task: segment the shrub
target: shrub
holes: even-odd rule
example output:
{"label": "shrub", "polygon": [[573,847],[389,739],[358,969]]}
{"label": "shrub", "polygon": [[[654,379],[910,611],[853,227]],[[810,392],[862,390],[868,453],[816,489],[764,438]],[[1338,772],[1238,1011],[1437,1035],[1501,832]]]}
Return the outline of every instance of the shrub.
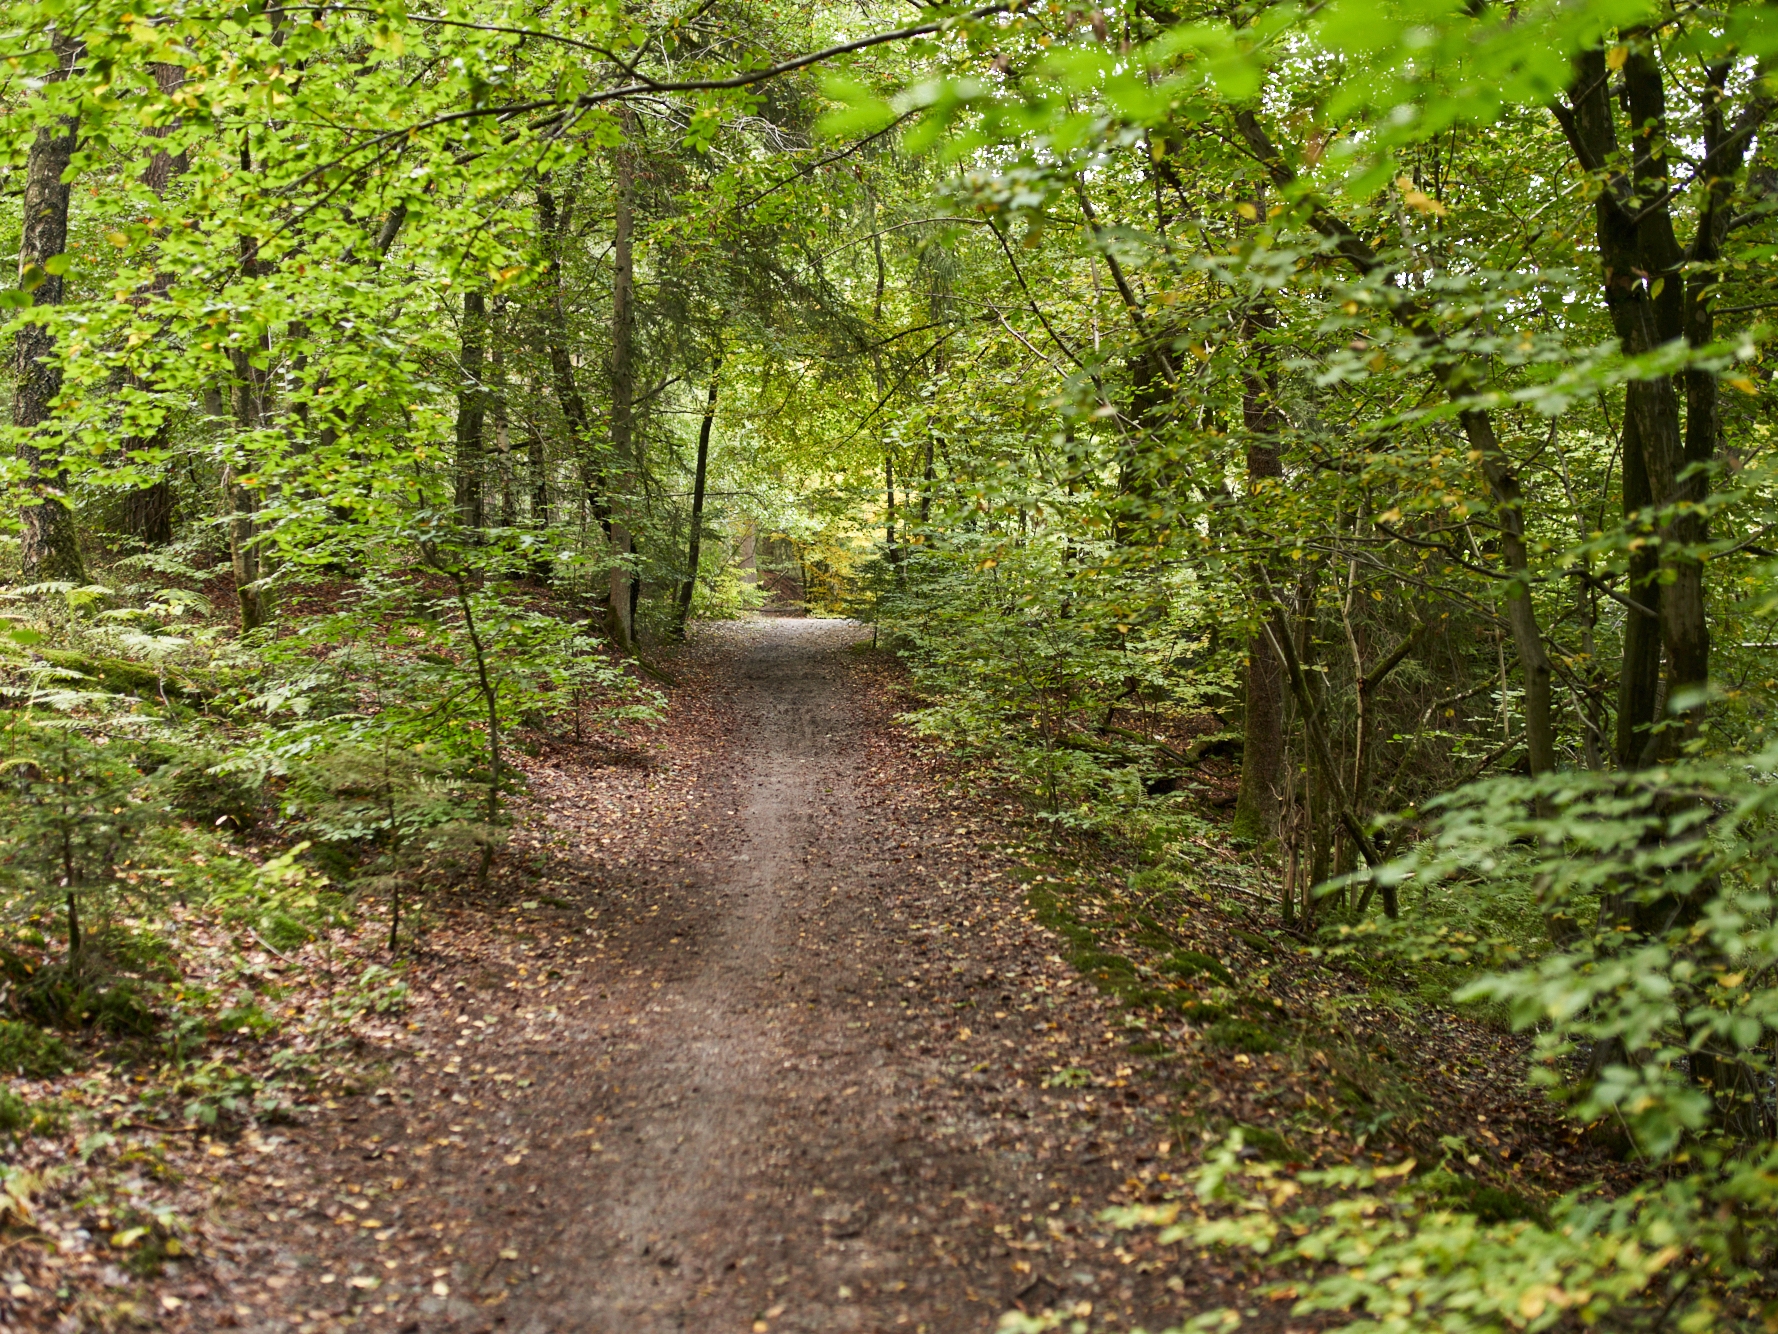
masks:
{"label": "shrub", "polygon": [[63,913],[68,962],[78,966],[84,946],[83,928],[91,906],[104,904],[119,893],[113,870],[137,839],[150,813],[136,792],[143,779],[122,747],[99,743],[66,726],[19,721],[0,731],[0,830],[0,882],[16,886],[42,918]]}
{"label": "shrub", "polygon": [[117,1037],[148,1036],[158,1027],[159,1020],[146,985],[130,979],[119,979],[99,971],[89,959],[71,965],[62,961],[42,966],[15,994],[15,1007],[36,1023],[70,1029],[92,1028]]}
{"label": "shrub", "polygon": [[263,784],[256,776],[227,766],[224,757],[214,752],[201,751],[167,765],[155,774],[156,785],[171,810],[202,825],[243,830],[251,828],[261,815],[265,799]]}
{"label": "shrub", "polygon": [[26,1078],[50,1078],[74,1067],[75,1060],[68,1048],[55,1036],[30,1023],[0,1020],[0,1071]]}

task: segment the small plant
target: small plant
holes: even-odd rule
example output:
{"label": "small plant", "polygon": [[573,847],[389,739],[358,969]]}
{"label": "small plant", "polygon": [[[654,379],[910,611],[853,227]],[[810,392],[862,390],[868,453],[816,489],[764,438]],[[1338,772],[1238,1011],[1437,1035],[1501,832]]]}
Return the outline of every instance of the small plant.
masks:
{"label": "small plant", "polygon": [[172,811],[203,826],[241,831],[251,828],[261,815],[265,799],[263,786],[254,775],[228,766],[223,755],[208,751],[199,751],[162,767],[155,775],[155,785]]}
{"label": "small plant", "polygon": [[423,867],[484,869],[495,831],[477,816],[474,798],[420,749],[397,750],[387,735],[379,748],[343,746],[323,753],[294,773],[286,811],[301,818],[304,831],[329,845],[363,848],[362,874],[352,883],[355,890],[386,894],[390,905],[388,947],[392,954],[399,945],[405,891]]}
{"label": "small plant", "polygon": [[1218,1046],[1253,1055],[1271,1053],[1280,1049],[1280,1039],[1274,1030],[1257,1022],[1236,1018],[1223,1018],[1210,1025],[1207,1034],[1210,1041]]}
{"label": "small plant", "polygon": [[71,727],[19,721],[0,733],[0,816],[7,834],[0,846],[0,872],[48,909],[58,901],[65,914],[66,963],[75,971],[82,963],[85,906],[116,893],[113,870],[139,835],[149,813],[135,791],[142,777],[119,748],[90,739]]}
{"label": "small plant", "polygon": [[66,1105],[54,1099],[32,1104],[10,1088],[0,1087],[0,1135],[10,1136],[15,1142],[27,1136],[43,1136],[60,1134],[67,1129],[69,1114]]}
{"label": "small plant", "polygon": [[51,1078],[73,1068],[76,1062],[70,1050],[55,1036],[30,1023],[0,1019],[0,1072],[25,1078]]}

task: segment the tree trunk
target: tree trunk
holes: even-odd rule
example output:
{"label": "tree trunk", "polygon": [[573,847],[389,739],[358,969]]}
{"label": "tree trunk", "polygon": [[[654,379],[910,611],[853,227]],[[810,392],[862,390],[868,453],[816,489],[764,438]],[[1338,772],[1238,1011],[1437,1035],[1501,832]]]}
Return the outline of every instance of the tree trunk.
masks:
{"label": "tree trunk", "polygon": [[[1242,771],[1231,830],[1238,837],[1262,841],[1276,837],[1284,779],[1284,666],[1264,628],[1249,637],[1244,690]],[[1276,405],[1277,376],[1266,349],[1255,349],[1256,365],[1244,377],[1243,420],[1247,433],[1246,458],[1249,495],[1263,499],[1266,490],[1281,483],[1283,469],[1276,438],[1282,420]],[[1249,322],[1248,336],[1273,326],[1270,310],[1257,312]],[[1269,602],[1263,587],[1265,572],[1255,567],[1251,579],[1257,601]]]}
{"label": "tree trunk", "polygon": [[[1634,769],[1652,761],[1654,736],[1650,731],[1657,717],[1662,657],[1659,606],[1662,592],[1658,578],[1659,554],[1657,544],[1645,541],[1630,553],[1626,596],[1644,610],[1630,609],[1626,615],[1618,691],[1615,755],[1619,769]],[[1627,527],[1641,526],[1639,519],[1653,504],[1635,417],[1626,415],[1623,427],[1622,462],[1622,512]]]}
{"label": "tree trunk", "polygon": [[[634,338],[633,207],[634,186],[632,157],[626,146],[620,144],[616,156],[612,346],[610,364],[611,415],[611,451],[619,477],[619,493],[628,493],[635,471],[633,419],[634,403],[633,342]],[[607,634],[623,650],[634,648],[633,612],[637,590],[630,562],[635,543],[629,527],[614,519],[610,528],[613,557],[607,618]]]}
{"label": "tree trunk", "polygon": [[896,544],[896,515],[895,484],[892,454],[886,446],[884,456],[884,471],[886,495],[885,531],[886,539],[886,558],[893,567],[899,562],[899,556]]}
{"label": "tree trunk", "polygon": [[[261,628],[270,622],[270,596],[264,585],[263,541],[264,533],[255,516],[260,508],[257,481],[252,486],[242,481],[245,458],[238,456],[224,472],[224,492],[229,514],[228,531],[231,561],[243,631]],[[268,423],[270,383],[266,370],[253,365],[251,355],[243,349],[233,352],[235,379],[232,393],[236,424],[243,435],[262,429]],[[254,260],[244,261],[249,273]]]}
{"label": "tree trunk", "polygon": [[[19,259],[20,285],[37,308],[61,304],[64,294],[63,263],[53,263],[66,254],[71,187],[63,181],[77,143],[78,126],[74,118],[64,118],[56,126],[39,129],[29,149],[22,210],[23,226]],[[22,509],[21,557],[27,581],[61,580],[83,585],[87,578],[74,516],[65,499],[69,476],[59,463],[48,460],[36,442],[17,446],[31,500]],[[62,386],[62,371],[54,362],[54,336],[43,324],[28,324],[16,335],[12,423],[23,431],[41,427],[49,421]],[[65,80],[79,54],[78,45],[59,35],[51,39],[60,59],[51,81]]]}
{"label": "tree trunk", "polygon": [[176,497],[169,479],[161,478],[146,486],[131,491],[125,498],[122,526],[125,532],[148,546],[166,546],[173,539],[173,520],[176,509]]}
{"label": "tree trunk", "polygon": [[[1704,96],[1705,156],[1697,175],[1708,187],[1690,252],[1678,245],[1672,214],[1663,70],[1643,41],[1630,42],[1623,70],[1623,93],[1633,131],[1630,174],[1620,169],[1621,153],[1605,51],[1597,47],[1576,57],[1570,105],[1554,109],[1580,165],[1601,180],[1595,199],[1595,226],[1607,310],[1624,352],[1635,356],[1684,338],[1695,347],[1711,340],[1714,324],[1709,302],[1733,193],[1755,127],[1772,111],[1772,100],[1760,93],[1749,98],[1738,132],[1726,133],[1721,108],[1728,66],[1709,68]],[[1664,695],[1680,726],[1664,729],[1654,712],[1656,651],[1635,613],[1625,639],[1618,736],[1619,763],[1644,764],[1672,755],[1702,726],[1710,655],[1702,564],[1695,550],[1708,536],[1700,512],[1708,493],[1708,466],[1715,456],[1718,416],[1715,375],[1704,369],[1684,374],[1685,423],[1680,425],[1680,390],[1669,375],[1634,381],[1626,389],[1622,507],[1627,519],[1649,508],[1668,515],[1660,529],[1656,562],[1639,550],[1632,554],[1630,596],[1656,614],[1667,666]]]}
{"label": "tree trunk", "polygon": [[[1508,619],[1520,664],[1524,694],[1525,740],[1529,770],[1533,776],[1554,770],[1554,729],[1552,709],[1552,668],[1531,599],[1528,554],[1524,537],[1523,499],[1519,483],[1494,432],[1490,414],[1472,409],[1460,412],[1460,422],[1482,468],[1496,506],[1495,514],[1503,557],[1511,578],[1506,591]],[[1463,391],[1457,384],[1452,384],[1453,397]]]}
{"label": "tree trunk", "polygon": [[[1581,167],[1598,181],[1594,218],[1606,308],[1624,352],[1632,357],[1684,339],[1693,347],[1709,342],[1714,328],[1710,301],[1733,193],[1754,129],[1773,111],[1773,100],[1757,91],[1744,107],[1741,131],[1726,134],[1721,107],[1729,66],[1707,67],[1703,111],[1705,153],[1696,175],[1707,187],[1690,250],[1678,243],[1670,205],[1675,191],[1668,169],[1664,72],[1644,32],[1627,32],[1622,93],[1632,132],[1630,173],[1624,174],[1606,53],[1600,46],[1577,55],[1569,105],[1553,108]],[[1657,557],[1646,557],[1646,544],[1631,554],[1629,595],[1648,612],[1631,611],[1626,628],[1618,737],[1620,764],[1649,765],[1674,756],[1703,726],[1710,653],[1702,563],[1696,551],[1707,537],[1702,515],[1719,428],[1715,376],[1703,369],[1684,373],[1685,421],[1681,425],[1681,391],[1670,375],[1634,380],[1626,387],[1622,508],[1631,529],[1655,525]],[[1730,1134],[1752,1140],[1769,1133],[1758,1076],[1751,1063],[1712,1034],[1700,1033],[1690,1072],[1716,1103],[1718,1124]],[[1716,890],[1708,878],[1685,893],[1613,894],[1600,905],[1602,918],[1657,938],[1694,923]],[[1618,1042],[1600,1044],[1590,1059],[1593,1072],[1630,1057]],[[1663,683],[1655,677],[1663,648],[1668,672]],[[1678,726],[1659,718],[1662,700]],[[1659,627],[1659,645],[1654,644],[1649,612]]]}
{"label": "tree trunk", "polygon": [[[588,411],[576,377],[574,363],[570,353],[560,258],[560,235],[567,226],[566,211],[558,213],[556,200],[549,190],[540,186],[536,192],[540,232],[549,260],[546,348],[558,401],[573,453],[580,467],[585,498],[594,518],[609,538],[612,529],[604,470],[597,456]],[[543,440],[533,434],[531,445],[533,468],[533,521],[540,527],[547,525],[548,499],[543,460]]]}
{"label": "tree trunk", "polygon": [[680,589],[677,626],[679,638],[684,639],[699,569],[704,505],[706,489],[708,452],[718,397],[720,364],[720,357],[714,366],[705,410],[701,421],[695,468],[693,497],[690,515],[690,531],[687,570]]}
{"label": "tree trunk", "polygon": [[[504,529],[512,528],[517,521],[513,451],[504,372],[504,342],[499,335],[506,306],[505,297],[496,297],[489,327],[489,378],[487,402],[493,413],[495,473],[498,485],[498,503],[497,526]],[[484,519],[487,515],[488,505],[484,500]]]}
{"label": "tree trunk", "polygon": [[482,292],[468,292],[464,294],[460,352],[460,380],[456,420],[455,503],[459,523],[474,533],[485,527],[482,479],[486,398],[484,383],[486,324],[486,304]]}
{"label": "tree trunk", "polygon": [[[168,545],[172,540],[176,498],[170,479],[163,477],[126,495],[122,518],[123,532],[151,547]],[[140,179],[157,197],[163,196],[170,181],[184,173],[188,166],[187,154],[172,155],[163,150],[156,152]],[[119,450],[126,459],[140,452],[158,452],[166,448],[170,434],[170,423],[164,418],[150,436],[126,438]],[[185,81],[184,67],[155,61],[148,66],[162,95],[174,93]],[[136,301],[164,297],[174,275],[158,271],[146,292],[137,295]],[[181,122],[176,118],[165,125],[149,128],[144,132],[155,138],[166,138]],[[131,375],[131,381],[144,390],[154,387]]]}

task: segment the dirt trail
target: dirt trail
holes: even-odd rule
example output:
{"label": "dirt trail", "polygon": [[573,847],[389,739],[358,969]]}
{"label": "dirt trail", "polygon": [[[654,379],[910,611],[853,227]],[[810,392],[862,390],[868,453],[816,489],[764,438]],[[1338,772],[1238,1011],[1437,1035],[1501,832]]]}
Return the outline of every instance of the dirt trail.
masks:
{"label": "dirt trail", "polygon": [[[526,1334],[898,1330],[942,1334],[991,1329],[1007,1308],[1097,1304],[1094,1328],[1165,1327],[1182,1313],[1175,1268],[1122,1251],[1091,1220],[1106,1200],[1153,1177],[1164,1093],[1141,1083],[1094,1097],[1042,1086],[1070,1043],[1124,1050],[1107,1003],[1068,974],[987,845],[999,836],[988,806],[893,770],[907,746],[868,705],[851,623],[761,619],[712,634],[683,667],[702,674],[727,739],[676,779],[623,773],[578,803],[554,802],[532,863],[548,895],[517,906],[501,957],[445,955],[401,1034],[390,1029],[390,1084],[367,1106],[295,1132],[308,1180],[284,1182],[297,1207],[242,1221],[215,1322],[259,1329],[497,1330]],[[618,813],[651,830],[650,840],[611,839]]]}

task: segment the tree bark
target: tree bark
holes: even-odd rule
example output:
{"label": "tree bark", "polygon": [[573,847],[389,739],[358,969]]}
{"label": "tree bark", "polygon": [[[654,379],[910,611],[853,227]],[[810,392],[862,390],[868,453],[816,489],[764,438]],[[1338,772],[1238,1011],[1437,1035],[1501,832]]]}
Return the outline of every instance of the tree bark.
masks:
{"label": "tree bark", "polygon": [[[1263,628],[1249,637],[1244,689],[1242,769],[1231,832],[1256,841],[1276,837],[1284,779],[1284,671],[1270,634]],[[1262,497],[1270,486],[1281,483],[1284,471],[1276,439],[1281,420],[1276,404],[1277,376],[1266,349],[1257,347],[1255,366],[1244,375],[1243,422],[1247,433],[1246,456],[1249,496]],[[1248,322],[1248,337],[1273,326],[1270,310],[1256,311]],[[1265,572],[1256,566],[1250,578],[1257,598],[1269,601],[1264,591]]]}
{"label": "tree bark", "polygon": [[460,381],[456,417],[455,504],[459,523],[474,533],[485,527],[482,477],[484,460],[484,427],[486,412],[485,372],[486,314],[485,296],[479,292],[466,292],[464,296],[460,351]]}
{"label": "tree bark", "polygon": [[[1752,95],[1732,132],[1721,114],[1728,65],[1708,68],[1704,96],[1705,156],[1697,175],[1707,187],[1690,251],[1679,246],[1672,217],[1664,76],[1647,32],[1627,35],[1622,92],[1633,130],[1630,173],[1623,172],[1609,68],[1602,46],[1577,55],[1568,105],[1552,107],[1582,168],[1601,180],[1595,198],[1595,229],[1608,315],[1625,353],[1635,356],[1681,339],[1699,347],[1714,336],[1710,300],[1736,179],[1742,171],[1753,129],[1773,112],[1772,98]],[[1626,389],[1622,511],[1632,525],[1654,525],[1657,555],[1651,559],[1643,546],[1631,554],[1630,596],[1656,613],[1666,661],[1665,696],[1679,726],[1663,729],[1654,714],[1659,656],[1634,612],[1625,636],[1618,739],[1620,765],[1651,763],[1674,754],[1702,726],[1710,657],[1703,565],[1696,551],[1707,537],[1702,511],[1719,429],[1716,376],[1707,370],[1690,370],[1682,377],[1686,412],[1681,424],[1681,389],[1669,375],[1632,381]]]}
{"label": "tree bark", "polygon": [[[172,540],[177,498],[170,479],[165,475],[125,496],[122,518],[122,531],[151,547],[168,545]],[[163,196],[171,180],[184,173],[188,166],[187,154],[170,154],[163,149],[155,153],[139,179],[158,197]],[[126,438],[119,451],[127,459],[141,452],[157,453],[166,448],[170,437],[170,425],[165,416],[149,435]],[[184,67],[154,61],[148,67],[162,95],[171,95],[185,82]],[[158,271],[148,289],[135,298],[138,302],[164,297],[174,275]],[[177,117],[165,125],[146,128],[145,133],[156,139],[166,138],[181,123]],[[132,374],[130,380],[142,389],[154,388]]]}
{"label": "tree bark", "polygon": [[893,456],[885,444],[884,463],[884,473],[886,493],[885,529],[886,543],[886,558],[892,567],[899,563],[899,554],[896,543],[896,510]]}
{"label": "tree bark", "polygon": [[[1620,769],[1637,768],[1652,760],[1653,726],[1657,716],[1662,656],[1662,637],[1659,610],[1662,590],[1658,579],[1659,551],[1653,541],[1644,541],[1630,553],[1626,591],[1628,598],[1646,611],[1631,609],[1626,614],[1619,681],[1614,757]],[[1623,428],[1621,501],[1625,526],[1635,532],[1653,501],[1634,416],[1626,415]]]}
{"label": "tree bark", "polygon": [[[560,253],[561,234],[566,228],[566,212],[558,212],[557,201],[551,191],[540,184],[536,192],[540,233],[549,260],[546,349],[559,408],[564,420],[571,449],[581,469],[584,492],[590,510],[608,538],[612,530],[604,471],[598,460],[585,399],[579,387],[569,347]],[[534,434],[531,441],[533,500],[533,523],[540,528],[548,525],[548,496],[542,437]]]}
{"label": "tree bark", "polygon": [[[64,181],[78,138],[77,120],[66,116],[56,126],[39,129],[28,152],[19,265],[20,288],[30,293],[33,307],[51,307],[62,303],[65,284],[62,272],[51,272],[52,261],[66,254],[71,186]],[[35,442],[17,446],[31,500],[22,509],[21,557],[28,581],[57,580],[85,584],[86,572],[74,515],[66,502],[68,473]],[[62,387],[62,371],[53,361],[55,338],[45,325],[31,322],[18,333],[14,351],[13,425],[43,438]],[[78,44],[59,35],[51,39],[60,59],[51,81],[64,80],[81,54]]]}
{"label": "tree bark", "polygon": [[[627,494],[635,471],[633,417],[634,406],[633,217],[634,182],[632,157],[626,145],[620,144],[616,156],[612,338],[610,366],[611,414],[611,451],[619,477],[619,491]],[[634,537],[629,527],[614,518],[609,528],[613,555],[607,618],[607,634],[624,651],[634,648],[633,615],[637,591],[630,559],[634,550]],[[625,133],[631,128],[625,116]]]}
{"label": "tree bark", "polygon": [[[231,559],[243,632],[268,625],[271,617],[271,599],[263,584],[265,574],[263,551],[264,532],[256,517],[259,509],[258,480],[246,482],[242,470],[248,459],[240,454],[225,470],[223,484],[229,516],[228,531]],[[239,348],[232,353],[235,377],[232,396],[236,422],[242,436],[262,429],[268,423],[270,384],[267,370],[253,365],[251,352]],[[243,264],[249,273],[255,261],[248,259]],[[261,347],[269,356],[269,345]]]}
{"label": "tree bark", "polygon": [[686,574],[679,592],[677,626],[678,637],[684,639],[699,570],[709,444],[711,439],[719,389],[720,357],[712,370],[706,407],[701,421],[695,467],[693,496],[690,517],[690,534]]}

